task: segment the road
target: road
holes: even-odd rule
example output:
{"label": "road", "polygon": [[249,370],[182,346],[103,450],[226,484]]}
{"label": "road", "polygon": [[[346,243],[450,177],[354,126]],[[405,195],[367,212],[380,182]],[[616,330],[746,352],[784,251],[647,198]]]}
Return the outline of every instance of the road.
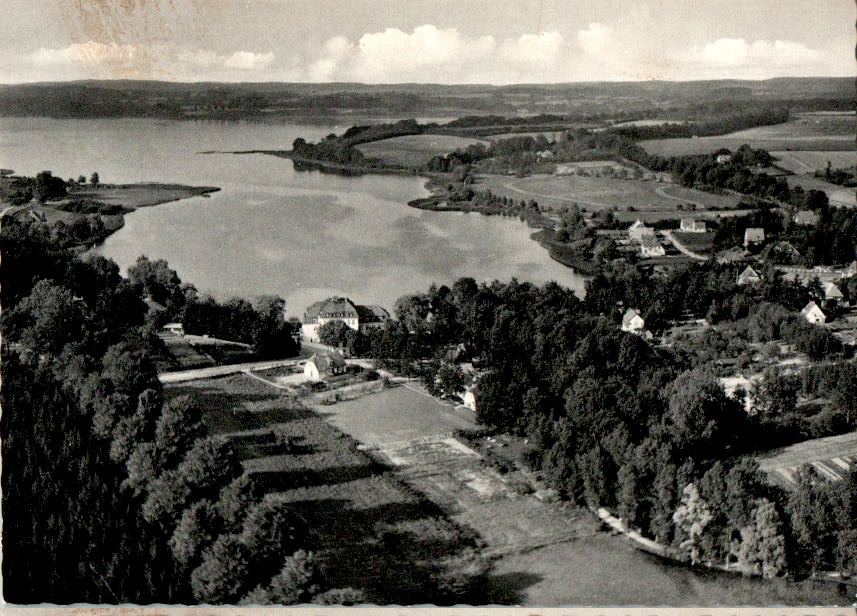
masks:
{"label": "road", "polygon": [[675,247],[678,250],[685,255],[693,259],[700,261],[707,261],[708,257],[702,255],[689,250],[674,236],[670,230],[666,230],[662,232],[664,237],[670,241]]}
{"label": "road", "polygon": [[194,369],[190,370],[170,372],[166,372],[159,374],[159,379],[161,383],[166,384],[175,383],[226,376],[242,372],[269,369],[284,366],[290,366],[298,364],[302,360],[298,359],[289,359],[285,360],[275,360],[243,363]]}

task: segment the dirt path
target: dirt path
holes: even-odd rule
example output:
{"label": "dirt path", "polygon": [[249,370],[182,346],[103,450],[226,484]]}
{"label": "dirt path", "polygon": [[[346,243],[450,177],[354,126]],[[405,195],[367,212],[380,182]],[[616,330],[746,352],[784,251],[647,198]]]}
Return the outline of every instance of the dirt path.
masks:
{"label": "dirt path", "polygon": [[686,248],[673,234],[669,229],[662,232],[664,237],[670,241],[675,247],[680,252],[693,259],[700,261],[707,261],[708,258],[692,251]]}
{"label": "dirt path", "polygon": [[195,369],[182,371],[166,372],[159,374],[159,379],[162,384],[174,383],[225,376],[242,372],[246,372],[256,370],[264,370],[279,367],[296,365],[300,360],[298,359],[288,359],[286,360],[277,360],[243,363]]}

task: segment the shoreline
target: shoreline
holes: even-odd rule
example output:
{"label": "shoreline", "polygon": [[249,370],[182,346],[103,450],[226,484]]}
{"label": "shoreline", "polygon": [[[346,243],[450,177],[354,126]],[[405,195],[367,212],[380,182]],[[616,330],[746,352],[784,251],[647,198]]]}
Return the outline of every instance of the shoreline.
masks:
{"label": "shoreline", "polygon": [[[263,154],[292,160],[296,171],[316,170],[340,175],[355,176],[367,174],[409,176],[421,176],[427,178],[424,187],[431,195],[412,199],[405,203],[409,207],[423,211],[477,213],[487,216],[503,216],[501,211],[488,207],[470,205],[470,202],[460,202],[455,205],[449,205],[448,193],[443,185],[443,180],[451,174],[422,170],[422,171],[392,167],[378,167],[329,162],[297,156],[290,150],[246,150],[224,151],[211,150],[199,152],[201,154],[231,154],[235,155],[254,154]],[[521,221],[534,230],[529,237],[547,251],[550,258],[584,278],[597,274],[597,266],[587,261],[565,258],[558,253],[556,244],[546,231],[553,231],[553,226],[541,225],[530,226],[526,221]]]}

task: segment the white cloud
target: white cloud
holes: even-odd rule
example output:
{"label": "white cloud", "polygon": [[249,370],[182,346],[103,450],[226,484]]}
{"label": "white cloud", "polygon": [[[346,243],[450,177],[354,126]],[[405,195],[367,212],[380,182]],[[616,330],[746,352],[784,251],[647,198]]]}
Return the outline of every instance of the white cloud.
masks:
{"label": "white cloud", "polygon": [[24,60],[31,65],[53,71],[68,70],[81,77],[97,77],[120,78],[125,77],[191,79],[203,76],[229,76],[243,73],[263,71],[275,60],[274,52],[258,53],[242,50],[227,54],[219,54],[211,50],[158,44],[148,46],[108,44],[92,41],[76,43],[60,49],[41,48],[27,55]]}
{"label": "white cloud", "polygon": [[579,31],[577,35],[577,41],[579,46],[584,52],[595,55],[608,51],[612,43],[613,33],[611,28],[600,23],[592,22],[586,30]]}
{"label": "white cloud", "polygon": [[824,74],[824,55],[821,51],[812,49],[801,43],[777,40],[773,42],[761,40],[749,42],[742,38],[720,38],[701,47],[697,46],[678,54],[677,58],[691,73],[716,77],[728,76],[753,78],[786,75]]}

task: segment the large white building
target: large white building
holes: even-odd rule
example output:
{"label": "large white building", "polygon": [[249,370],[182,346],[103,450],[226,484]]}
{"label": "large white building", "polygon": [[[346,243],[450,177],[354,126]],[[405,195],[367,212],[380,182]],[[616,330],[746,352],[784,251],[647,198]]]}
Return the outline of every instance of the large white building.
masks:
{"label": "large white building", "polygon": [[319,328],[326,323],[333,321],[341,321],[350,328],[359,331],[364,332],[374,328],[379,328],[391,317],[383,307],[375,305],[365,306],[359,305],[344,297],[332,297],[312,304],[305,311],[301,327],[302,339],[309,342],[319,342],[318,333]]}

